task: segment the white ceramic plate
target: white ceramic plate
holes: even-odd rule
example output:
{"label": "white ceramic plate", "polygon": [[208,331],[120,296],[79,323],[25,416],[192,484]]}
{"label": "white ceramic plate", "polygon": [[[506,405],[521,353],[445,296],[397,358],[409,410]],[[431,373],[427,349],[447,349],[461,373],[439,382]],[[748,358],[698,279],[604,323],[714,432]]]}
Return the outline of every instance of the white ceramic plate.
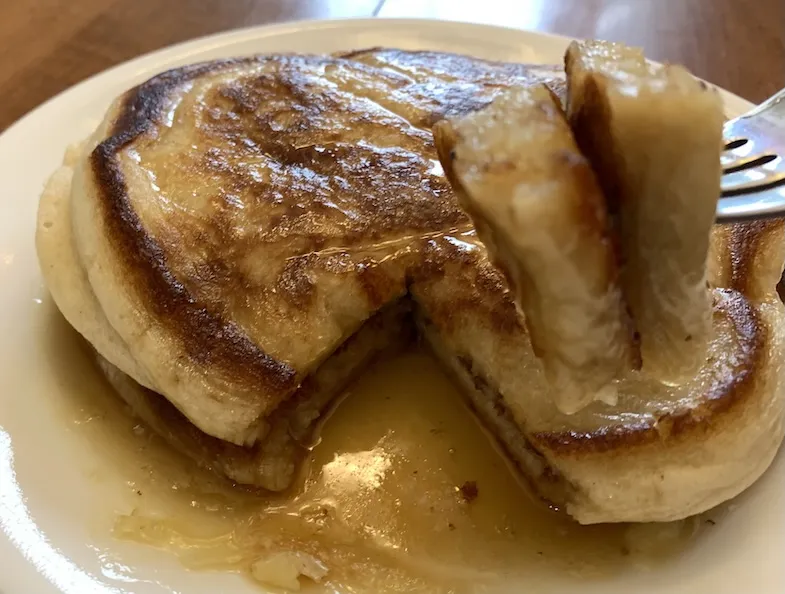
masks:
{"label": "white ceramic plate", "polygon": [[[77,85],[33,111],[0,136],[0,369],[0,594],[187,592],[193,594],[260,591],[238,575],[186,572],[173,557],[146,547],[115,541],[95,520],[124,506],[111,452],[92,446],[71,419],[65,422],[60,395],[89,389],[90,378],[79,376],[91,372],[70,351],[74,342],[61,342],[68,332],[54,314],[40,276],[34,251],[34,225],[38,196],[47,177],[60,162],[65,146],[90,134],[108,104],[118,93],[162,70],[187,63],[226,56],[279,51],[324,52],[372,46],[436,49],[510,61],[560,62],[568,39],[479,25],[413,20],[348,20],[288,24],[239,31],[186,43],[133,60]],[[765,594],[785,591],[785,460],[781,455],[771,470],[698,545],[652,574],[641,570],[584,591],[614,593],[641,592],[724,593],[753,592]],[[750,105],[732,94],[723,93],[730,114],[745,111]]]}

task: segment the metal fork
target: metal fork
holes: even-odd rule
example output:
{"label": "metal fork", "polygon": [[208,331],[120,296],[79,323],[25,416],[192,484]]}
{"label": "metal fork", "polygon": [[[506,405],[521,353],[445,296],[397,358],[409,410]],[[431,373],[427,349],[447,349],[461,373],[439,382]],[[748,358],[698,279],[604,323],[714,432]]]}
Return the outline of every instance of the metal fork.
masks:
{"label": "metal fork", "polygon": [[722,190],[716,211],[716,220],[722,223],[785,216],[785,88],[751,111],[725,124],[724,130],[725,146],[721,161],[723,168]]}

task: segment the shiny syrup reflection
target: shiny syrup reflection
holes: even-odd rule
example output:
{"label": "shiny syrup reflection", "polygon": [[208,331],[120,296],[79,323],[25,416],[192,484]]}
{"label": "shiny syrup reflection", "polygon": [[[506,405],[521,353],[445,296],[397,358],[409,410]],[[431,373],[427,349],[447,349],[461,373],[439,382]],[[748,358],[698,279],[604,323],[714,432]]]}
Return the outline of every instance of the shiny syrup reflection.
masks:
{"label": "shiny syrup reflection", "polygon": [[[703,523],[702,518],[656,526],[579,526],[531,498],[518,483],[461,402],[459,394],[426,353],[417,351],[377,365],[349,390],[349,396],[326,425],[299,486],[288,494],[271,498],[227,484],[201,471],[169,450],[140,426],[126,427],[126,439],[137,448],[134,461],[140,471],[128,486],[138,497],[133,513],[117,518],[114,535],[171,551],[189,568],[250,572],[254,564],[284,550],[310,557],[328,570],[319,585],[302,578],[305,590],[343,592],[366,591],[450,592],[501,591],[515,584],[545,591],[591,581],[598,583],[632,567],[652,567],[687,547]],[[465,484],[477,485],[476,497],[466,497]]]}

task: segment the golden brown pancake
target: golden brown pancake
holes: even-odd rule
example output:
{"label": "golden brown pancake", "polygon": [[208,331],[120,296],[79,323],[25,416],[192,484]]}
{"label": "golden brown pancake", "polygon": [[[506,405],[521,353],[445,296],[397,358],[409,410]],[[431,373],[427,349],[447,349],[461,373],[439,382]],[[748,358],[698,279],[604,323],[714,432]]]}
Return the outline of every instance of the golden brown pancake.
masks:
{"label": "golden brown pancake", "polygon": [[442,117],[478,110],[507,88],[543,81],[562,93],[562,74],[554,67],[494,63],[461,56],[373,49],[342,56],[264,56],[185,67],[157,76],[119,98],[86,146],[68,159],[41,198],[37,244],[44,276],[63,315],[96,347],[120,392],[161,433],[195,459],[239,481],[279,490],[291,483],[301,447],[347,381],[375,357],[407,340],[412,307],[419,331],[463,387],[469,402],[539,493],[583,522],[672,519],[699,512],[743,490],[765,470],[782,438],[782,407],[777,370],[782,361],[781,308],[773,293],[782,263],[781,224],[738,226],[715,233],[712,272],[716,287],[714,356],[691,384],[668,389],[638,377],[620,386],[619,407],[595,403],[577,415],[563,416],[546,396],[542,371],[502,274],[493,266],[441,172],[430,129]]}
{"label": "golden brown pancake", "polygon": [[[381,307],[405,294],[404,264],[410,239],[467,223],[453,199],[434,200],[434,194],[450,192],[432,155],[431,120],[441,101],[440,92],[394,70],[373,68],[355,61],[315,56],[276,56],[198,66],[164,74],[121,98],[94,139],[91,155],[76,169],[71,212],[77,248],[83,262],[96,262],[86,272],[111,325],[124,336],[132,356],[148,370],[155,385],[204,431],[238,444],[255,441],[258,421],[297,389],[298,384]],[[492,96],[497,88],[478,83],[462,87],[447,108],[469,109],[481,105],[481,93]],[[533,77],[524,67],[505,67],[522,82]],[[409,120],[392,113],[397,101],[407,104]],[[412,111],[416,94],[422,94],[420,111]],[[134,288],[117,295],[116,282]]]}

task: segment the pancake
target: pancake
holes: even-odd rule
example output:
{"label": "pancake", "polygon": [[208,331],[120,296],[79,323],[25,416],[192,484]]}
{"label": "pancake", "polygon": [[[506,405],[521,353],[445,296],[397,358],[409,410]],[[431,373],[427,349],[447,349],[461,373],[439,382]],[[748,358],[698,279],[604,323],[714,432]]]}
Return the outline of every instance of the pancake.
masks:
{"label": "pancake", "polygon": [[[195,66],[163,74],[119,99],[93,137],[74,172],[71,213],[76,247],[92,288],[110,325],[121,335],[130,354],[150,375],[154,389],[167,397],[201,430],[236,444],[250,444],[260,437],[259,421],[296,390],[301,381],[380,308],[406,294],[405,271],[411,239],[468,223],[454,200],[433,198],[449,191],[432,150],[431,119],[443,100],[441,91],[391,68],[373,68],[355,60],[314,56],[273,56]],[[447,109],[470,109],[482,104],[482,93],[492,98],[498,88],[484,83],[479,72],[480,82],[459,86]],[[522,83],[538,77],[524,66],[487,65],[486,69]],[[391,111],[400,103],[407,105],[407,119]]]}
{"label": "pancake", "polygon": [[370,49],[340,56],[263,56],[189,66],[161,74],[118,98],[93,136],[64,163],[41,196],[36,245],[47,286],[66,319],[94,346],[118,391],[153,428],[194,459],[240,482],[280,491],[293,482],[299,457],[345,385],[373,359],[403,347],[416,329],[456,379],[469,402],[538,493],[582,522],[670,520],[702,511],[742,491],[766,469],[783,436],[783,410],[778,371],[783,361],[781,326],[783,311],[774,291],[783,263],[781,222],[718,228],[713,235],[714,337],[707,363],[693,381],[672,389],[639,376],[620,384],[618,407],[596,402],[572,417],[560,413],[546,394],[547,383],[504,277],[489,258],[443,174],[430,130],[442,118],[477,111],[506,90],[541,82],[563,97],[565,84],[560,68],[488,62],[457,55]]}

